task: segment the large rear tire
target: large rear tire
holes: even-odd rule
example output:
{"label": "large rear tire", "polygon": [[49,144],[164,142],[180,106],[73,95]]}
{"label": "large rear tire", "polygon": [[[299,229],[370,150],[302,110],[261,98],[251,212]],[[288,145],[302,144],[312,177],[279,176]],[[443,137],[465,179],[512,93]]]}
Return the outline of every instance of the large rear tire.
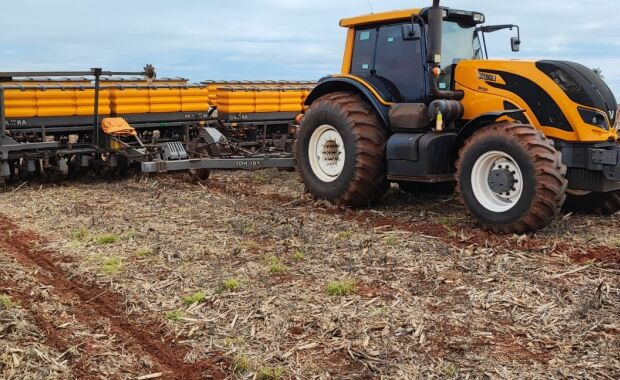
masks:
{"label": "large rear tire", "polygon": [[336,204],[354,207],[366,206],[382,197],[387,189],[385,149],[386,141],[386,132],[375,111],[360,95],[346,92],[336,92],[317,99],[308,109],[301,123],[297,141],[296,157],[299,172],[308,191],[317,198],[324,199]]}
{"label": "large rear tire", "polygon": [[562,164],[561,153],[556,150],[552,142],[532,126],[513,122],[499,122],[479,130],[467,140],[460,151],[456,166],[457,191],[469,214],[475,218],[483,229],[498,233],[524,233],[531,232],[547,227],[559,213],[566,198],[566,167]]}
{"label": "large rear tire", "polygon": [[612,215],[620,211],[620,190],[610,192],[603,193],[597,192],[591,192],[583,195],[569,194],[568,193],[566,202],[564,206],[565,211],[578,213],[580,214],[603,215]]}

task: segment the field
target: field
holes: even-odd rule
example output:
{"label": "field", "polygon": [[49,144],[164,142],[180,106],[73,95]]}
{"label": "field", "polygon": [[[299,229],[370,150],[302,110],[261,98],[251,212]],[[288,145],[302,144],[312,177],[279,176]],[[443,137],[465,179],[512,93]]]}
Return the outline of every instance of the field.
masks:
{"label": "field", "polygon": [[477,230],[453,196],[410,195],[393,188],[377,207],[346,211],[306,196],[296,174],[276,171],[215,173],[209,181],[197,182],[185,175],[135,178],[118,182],[89,181],[15,186],[0,194],[0,378],[11,379],[236,379],[278,379],[531,378],[620,378],[620,217],[561,216],[551,227],[531,236],[496,236]]}

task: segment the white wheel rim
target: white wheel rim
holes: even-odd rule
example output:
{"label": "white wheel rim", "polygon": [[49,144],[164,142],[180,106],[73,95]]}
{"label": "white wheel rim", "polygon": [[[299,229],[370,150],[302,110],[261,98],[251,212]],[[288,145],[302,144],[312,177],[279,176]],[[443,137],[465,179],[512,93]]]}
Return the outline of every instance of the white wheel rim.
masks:
{"label": "white wheel rim", "polygon": [[323,182],[333,182],[340,176],[343,170],[345,161],[345,149],[343,140],[340,134],[335,128],[330,125],[325,124],[317,128],[311,135],[308,150],[308,154],[311,168],[314,174]]}
{"label": "white wheel rim", "polygon": [[[523,178],[521,170],[519,166],[511,156],[503,152],[497,151],[490,151],[480,156],[473,166],[471,177],[472,188],[475,196],[479,203],[485,208],[493,212],[500,213],[508,211],[514,208],[523,195]],[[497,191],[501,188],[506,191]]]}

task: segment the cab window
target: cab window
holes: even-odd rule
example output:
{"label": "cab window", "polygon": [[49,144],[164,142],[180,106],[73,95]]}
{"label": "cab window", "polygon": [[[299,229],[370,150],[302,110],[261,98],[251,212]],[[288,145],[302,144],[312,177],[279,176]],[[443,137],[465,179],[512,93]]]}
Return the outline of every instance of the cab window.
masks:
{"label": "cab window", "polygon": [[377,32],[376,28],[365,28],[356,30],[355,42],[353,52],[351,71],[354,74],[370,74],[374,64],[374,56],[377,39]]}

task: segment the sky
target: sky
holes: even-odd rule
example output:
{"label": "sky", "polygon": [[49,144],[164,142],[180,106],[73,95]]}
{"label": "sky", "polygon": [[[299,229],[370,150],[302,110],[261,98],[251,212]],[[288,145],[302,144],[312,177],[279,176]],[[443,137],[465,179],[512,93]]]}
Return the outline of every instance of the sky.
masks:
{"label": "sky", "polygon": [[[53,70],[81,70],[102,66],[105,70],[138,71],[147,63],[154,64],[160,77],[185,77],[195,81],[211,79],[244,80],[314,80],[340,70],[346,31],[337,25],[341,18],[381,11],[430,6],[431,0],[148,0],[0,0],[4,3],[0,15],[0,71]],[[517,23],[521,28],[522,49],[520,53],[511,53],[509,41],[512,32],[504,31],[488,36],[489,54],[491,58],[571,60],[601,69],[606,80],[620,100],[620,0],[442,0],[442,6],[484,12],[487,18],[487,24]]]}

